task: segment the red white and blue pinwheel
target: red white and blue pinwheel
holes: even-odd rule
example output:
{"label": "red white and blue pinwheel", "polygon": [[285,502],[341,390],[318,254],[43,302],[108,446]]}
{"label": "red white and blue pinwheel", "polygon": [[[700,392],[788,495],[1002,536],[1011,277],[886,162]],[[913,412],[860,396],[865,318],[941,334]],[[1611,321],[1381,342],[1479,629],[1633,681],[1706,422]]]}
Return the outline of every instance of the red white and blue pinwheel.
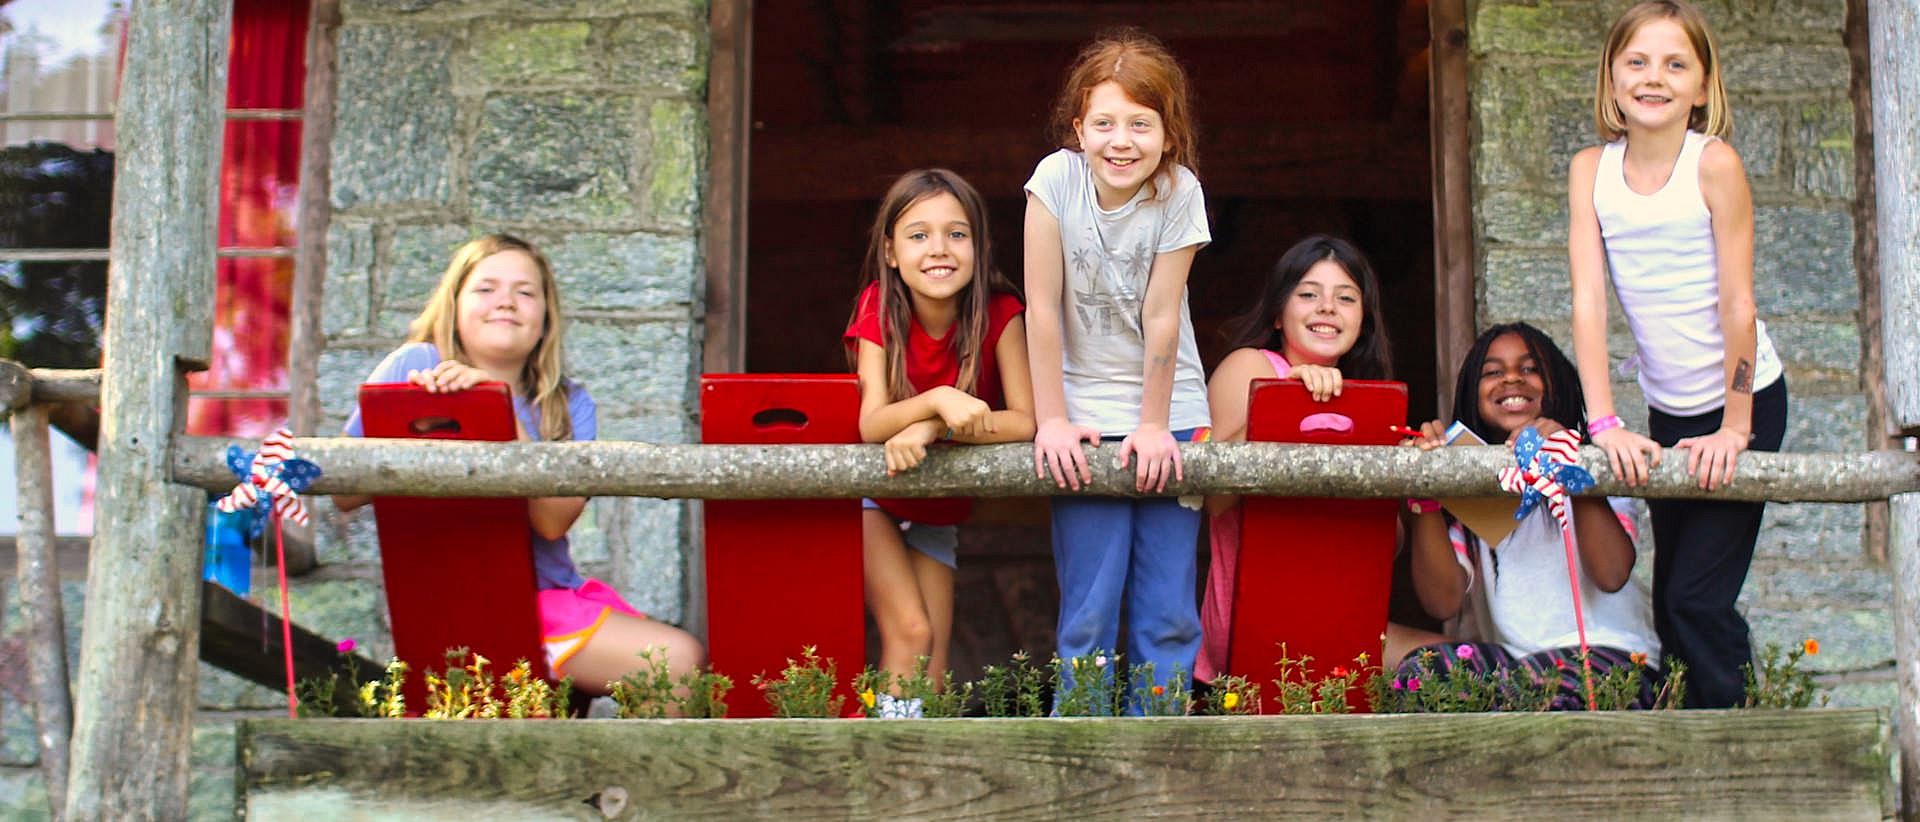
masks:
{"label": "red white and blue pinwheel", "polygon": [[1502,468],[1499,477],[1501,488],[1521,495],[1521,502],[1515,514],[1515,520],[1524,519],[1543,499],[1563,530],[1571,527],[1568,497],[1586,490],[1596,484],[1593,476],[1580,465],[1579,446],[1581,438],[1576,431],[1564,429],[1543,437],[1535,428],[1527,427],[1518,434],[1514,447],[1516,465]]}
{"label": "red white and blue pinwheel", "polygon": [[323,474],[313,462],[295,456],[290,432],[283,428],[264,439],[260,452],[249,454],[236,445],[229,445],[226,458],[229,467],[240,481],[231,492],[214,503],[218,510],[229,513],[244,510],[254,510],[255,516],[249,526],[249,538],[258,538],[268,517],[280,517],[304,525],[310,520],[299,495]]}

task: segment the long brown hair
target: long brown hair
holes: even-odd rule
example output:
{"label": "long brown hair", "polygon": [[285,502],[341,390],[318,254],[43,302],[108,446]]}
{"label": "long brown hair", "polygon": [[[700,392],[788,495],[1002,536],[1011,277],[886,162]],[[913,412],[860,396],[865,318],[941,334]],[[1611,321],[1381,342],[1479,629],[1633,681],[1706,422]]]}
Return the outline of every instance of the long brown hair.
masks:
{"label": "long brown hair", "polygon": [[1703,14],[1696,8],[1683,0],[1649,0],[1628,8],[1613,24],[1607,36],[1600,60],[1594,105],[1595,127],[1601,139],[1610,143],[1626,135],[1624,116],[1612,96],[1613,74],[1612,62],[1644,24],[1654,19],[1671,19],[1681,27],[1701,62],[1707,98],[1706,104],[1691,110],[1687,128],[1724,139],[1732,137],[1733,120],[1722,74],[1722,65],[1716,41]]}
{"label": "long brown hair", "polygon": [[[972,281],[959,293],[955,328],[948,341],[960,365],[955,388],[973,394],[980,374],[980,355],[989,325],[989,305],[994,292],[1014,293],[1012,285],[993,264],[988,213],[981,195],[959,175],[942,167],[910,171],[896,180],[885,194],[869,232],[869,247],[863,260],[860,293],[870,284],[879,283],[879,314],[886,361],[886,386],[890,401],[901,401],[917,394],[907,377],[907,355],[912,303],[905,280],[887,260],[892,233],[902,214],[919,202],[945,193],[957,199],[970,226],[974,255]],[[857,370],[857,346],[848,350],[849,369]],[[857,295],[853,315],[858,316],[859,307]]]}
{"label": "long brown hair", "polygon": [[529,242],[507,234],[488,234],[468,242],[454,252],[451,262],[420,313],[410,324],[408,341],[433,343],[441,357],[471,365],[457,331],[457,300],[467,278],[481,261],[503,251],[520,251],[533,259],[539,272],[545,307],[542,334],[522,366],[519,383],[511,389],[525,396],[540,414],[540,440],[571,440],[572,432],[567,390],[563,372],[562,339],[564,328],[557,285],[549,260]]}
{"label": "long brown hair", "polygon": [[[1115,82],[1129,99],[1160,114],[1167,141],[1153,179],[1173,181],[1174,166],[1184,166],[1198,178],[1197,142],[1190,85],[1186,73],[1177,60],[1156,38],[1137,28],[1128,27],[1104,33],[1082,50],[1071,67],[1051,114],[1049,128],[1058,145],[1077,151],[1083,150],[1074,123],[1083,117],[1093,89],[1105,82]],[[1160,187],[1151,182],[1150,196],[1159,196]]]}
{"label": "long brown hair", "polygon": [[1346,240],[1324,234],[1311,234],[1285,251],[1272,269],[1252,309],[1227,323],[1223,330],[1230,350],[1241,348],[1263,348],[1281,353],[1285,352],[1285,335],[1274,324],[1308,270],[1324,259],[1333,262],[1345,270],[1359,288],[1362,299],[1362,327],[1352,347],[1336,363],[1344,378],[1381,380],[1392,379],[1391,349],[1381,307],[1378,279],[1365,255]]}

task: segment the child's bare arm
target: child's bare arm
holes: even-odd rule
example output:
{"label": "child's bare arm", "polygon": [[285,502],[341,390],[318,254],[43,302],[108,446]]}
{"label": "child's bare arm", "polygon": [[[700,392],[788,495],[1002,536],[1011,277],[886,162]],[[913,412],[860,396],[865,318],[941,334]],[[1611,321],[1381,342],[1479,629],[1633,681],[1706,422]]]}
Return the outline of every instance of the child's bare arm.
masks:
{"label": "child's bare arm", "polygon": [[1416,594],[1424,610],[1434,618],[1444,620],[1453,618],[1458,612],[1467,588],[1467,574],[1456,558],[1444,516],[1438,509],[1423,513],[1408,512],[1403,515],[1411,552],[1411,575]]}
{"label": "child's bare arm", "polygon": [[[1569,173],[1569,267],[1572,284],[1574,354],[1590,420],[1616,415],[1611,383],[1611,366],[1607,345],[1607,303],[1605,273],[1605,252],[1598,217],[1593,204],[1593,186],[1602,149],[1594,146],[1578,153],[1571,162]],[[1659,465],[1660,449],[1651,439],[1623,428],[1616,428],[1595,437],[1594,443],[1608,453],[1611,471],[1631,487],[1646,483],[1649,467]]]}
{"label": "child's bare arm", "polygon": [[1577,497],[1572,500],[1572,508],[1583,572],[1600,590],[1611,593],[1626,585],[1636,561],[1635,547],[1616,513],[1603,497]]}
{"label": "child's bare arm", "polygon": [[1122,443],[1120,461],[1125,467],[1130,454],[1137,454],[1136,491],[1163,491],[1168,480],[1183,479],[1184,470],[1178,447],[1169,430],[1170,407],[1177,361],[1182,302],[1191,265],[1199,246],[1195,245],[1156,254],[1150,273],[1142,309],[1144,345],[1143,381],[1138,426]]}
{"label": "child's bare arm", "polygon": [[995,351],[1006,409],[991,412],[993,424],[991,430],[975,435],[955,434],[955,441],[971,443],[996,443],[1029,441],[1033,439],[1035,428],[1032,386],[1024,322],[1016,316],[1008,322],[996,344]]}
{"label": "child's bare arm", "polygon": [[985,403],[954,388],[942,386],[898,401],[891,401],[885,374],[886,353],[882,347],[869,340],[858,341],[857,370],[861,397],[859,424],[862,440],[872,443],[885,442],[914,424],[929,420],[943,420],[942,428],[977,429],[990,423]]}
{"label": "child's bare arm", "polygon": [[1058,220],[1038,198],[1029,192],[1024,223],[1024,259],[1028,353],[1036,426],[1034,435],[1036,476],[1053,478],[1057,486],[1077,490],[1092,477],[1079,443],[1086,439],[1098,446],[1099,431],[1075,425],[1067,417],[1063,371],[1063,304],[1065,283],[1064,261]]}
{"label": "child's bare arm", "polygon": [[1746,450],[1752,433],[1753,380],[1757,361],[1757,316],[1753,280],[1753,205],[1745,170],[1736,151],[1722,141],[1708,142],[1700,162],[1701,190],[1711,215],[1720,293],[1718,311],[1724,339],[1725,397],[1721,428],[1713,434],[1686,439],[1675,445],[1689,449],[1688,469],[1703,488],[1714,489],[1732,480],[1739,452]]}

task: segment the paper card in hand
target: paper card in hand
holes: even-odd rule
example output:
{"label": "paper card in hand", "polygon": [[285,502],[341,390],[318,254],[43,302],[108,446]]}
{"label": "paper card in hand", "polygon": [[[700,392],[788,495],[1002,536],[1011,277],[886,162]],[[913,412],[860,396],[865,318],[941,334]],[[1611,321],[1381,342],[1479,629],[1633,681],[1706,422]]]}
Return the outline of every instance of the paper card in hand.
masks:
{"label": "paper card in hand", "polygon": [[[1499,497],[1443,498],[1438,500],[1444,508],[1471,531],[1492,546],[1497,545],[1509,535],[1518,524],[1514,517],[1519,505],[1519,498],[1510,496]],[[1465,425],[1457,421],[1446,430],[1447,445],[1486,445],[1484,441]]]}

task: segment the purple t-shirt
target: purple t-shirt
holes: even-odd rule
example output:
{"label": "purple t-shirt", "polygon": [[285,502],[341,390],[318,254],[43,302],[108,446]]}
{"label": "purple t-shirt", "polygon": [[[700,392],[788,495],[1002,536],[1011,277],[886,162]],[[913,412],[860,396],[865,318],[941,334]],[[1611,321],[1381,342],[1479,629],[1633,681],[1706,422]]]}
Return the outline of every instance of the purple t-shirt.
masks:
{"label": "purple t-shirt", "polygon": [[[572,564],[567,537],[549,541],[536,533],[530,533],[537,580],[541,589],[577,588],[586,582]],[[441,361],[437,348],[429,342],[410,342],[393,351],[371,372],[364,383],[388,383],[405,382],[410,371],[431,369]],[[596,405],[583,386],[568,379],[562,384],[568,398],[568,410],[572,425],[572,439],[577,441],[594,440],[598,434]],[[522,427],[530,433],[540,431],[540,409],[522,396],[514,395],[512,401],[514,412]],[[360,410],[356,404],[344,428],[344,435],[352,437],[364,436]]]}

